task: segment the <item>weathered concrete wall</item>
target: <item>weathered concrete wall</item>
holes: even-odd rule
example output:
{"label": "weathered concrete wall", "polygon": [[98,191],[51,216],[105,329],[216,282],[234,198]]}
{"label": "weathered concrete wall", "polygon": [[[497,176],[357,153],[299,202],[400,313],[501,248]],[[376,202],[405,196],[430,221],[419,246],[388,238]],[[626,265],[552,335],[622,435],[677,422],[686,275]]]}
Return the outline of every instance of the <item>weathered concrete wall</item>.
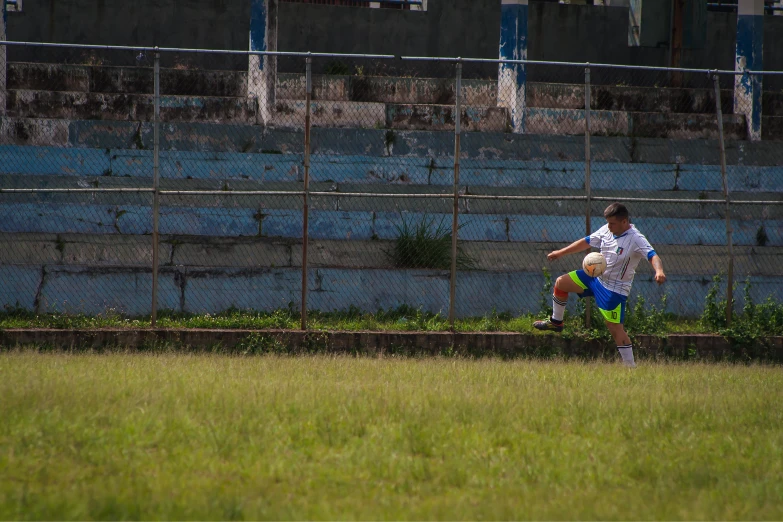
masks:
{"label": "weathered concrete wall", "polygon": [[[150,95],[140,95],[45,91],[17,90],[9,90],[7,104],[9,116],[21,118],[52,118],[69,120],[140,121],[152,122],[154,114],[154,97]],[[185,122],[192,121],[219,123],[225,124],[240,123],[249,125],[255,123],[257,108],[255,100],[242,98],[160,96],[160,116],[162,122],[173,121]]]}
{"label": "weathered concrete wall", "polygon": [[[0,265],[35,266],[90,266],[95,268],[128,267],[149,268],[152,263],[152,241],[150,236],[130,235],[57,234],[45,233],[0,233]],[[162,235],[159,243],[161,267],[234,268],[302,268],[302,245],[301,238],[174,236]],[[312,239],[308,246],[308,265],[312,268],[377,269],[395,269],[392,254],[394,241],[386,239],[359,241]],[[562,243],[544,242],[510,243],[506,242],[468,241],[462,244],[463,251],[475,260],[475,270],[505,272],[539,272],[546,255]],[[656,250],[662,258],[667,260],[667,274],[674,276],[699,276],[710,280],[714,275],[726,270],[727,251],[725,246],[655,244]],[[735,249],[735,270],[738,277],[753,276],[780,277],[778,261],[783,252],[780,246],[748,246]],[[565,258],[547,264],[551,272],[558,273],[572,269],[576,258]],[[653,272],[648,263],[641,263],[637,270],[640,280],[650,279]]]}
{"label": "weathered concrete wall", "polygon": [[[152,279],[150,268],[114,267],[90,267],[71,265],[42,266],[0,266],[0,275],[7,284],[0,288],[0,306],[18,306],[41,313],[58,312],[97,314],[111,310],[132,315],[148,315]],[[196,313],[214,313],[231,308],[268,311],[297,305],[301,292],[301,268],[162,267],[159,278],[159,304],[162,309]],[[315,268],[308,271],[309,290],[308,307],[324,311],[347,310],[351,305],[367,311],[400,307],[404,304],[435,313],[445,313],[448,309],[449,282],[448,271],[374,269]],[[540,308],[540,290],[544,282],[541,272],[489,271],[459,271],[456,312],[460,317],[481,316],[492,310],[517,314],[538,312]],[[696,316],[703,310],[704,296],[711,282],[709,275],[671,275],[665,286],[658,286],[649,275],[640,275],[634,285],[634,295],[644,297],[647,302],[658,303],[664,294],[670,295],[667,310],[681,315]],[[779,301],[783,300],[783,277],[749,277],[752,285],[751,294],[756,303],[770,297]]]}
{"label": "weathered concrete wall", "polygon": [[[12,117],[29,118],[87,119],[151,121],[153,112],[152,81],[150,68],[79,66],[12,63],[7,113]],[[455,95],[453,81],[444,79],[353,76],[316,76],[312,116],[313,124],[318,127],[356,128],[387,128],[405,130],[452,130],[454,126],[453,104]],[[598,85],[593,90],[593,131],[595,135],[651,137],[682,139],[716,138],[717,134],[713,91],[708,89],[664,89]],[[255,124],[258,116],[257,101],[245,97],[246,73],[210,71],[184,71],[169,69],[164,71],[162,82],[161,116],[163,121],[174,121]],[[584,89],[581,85],[530,83],[526,133],[579,135],[584,133]],[[496,107],[496,84],[486,80],[465,80],[462,121],[465,131],[508,132],[511,126],[507,109]],[[279,83],[279,95],[270,124],[280,128],[301,129],[305,121],[304,80],[302,75],[284,74]],[[741,118],[732,116],[731,92],[723,96],[725,133],[728,139],[745,139],[745,126]],[[778,94],[769,91],[765,96],[765,107],[771,116],[778,113]],[[775,119],[766,124],[766,139],[783,139]]]}
{"label": "weathered concrete wall", "polygon": [[[55,63],[9,63],[8,68],[8,88],[22,90],[61,91],[72,91],[98,93],[153,94],[153,68],[148,64],[141,67],[130,67],[87,65],[74,65]],[[174,69],[161,67],[161,93],[165,95],[216,96],[219,97],[245,97],[247,86],[247,71],[219,71],[199,69]]]}
{"label": "weathered concrete wall", "polygon": [[[73,202],[41,201],[23,202],[4,197],[0,207],[0,232],[17,233],[146,234],[152,233],[152,205]],[[161,206],[160,211],[160,230],[161,234],[231,237],[276,237],[296,239],[302,237],[301,211],[294,208],[273,208],[256,206],[220,208],[212,206]],[[460,238],[465,241],[534,242],[551,242],[570,243],[584,231],[584,217],[571,215],[495,213],[491,214],[465,213],[459,216]],[[403,222],[419,223],[426,219],[445,224],[450,222],[451,214],[423,210],[419,211],[329,210],[313,209],[310,213],[309,235],[312,239],[367,241],[372,239],[391,240],[397,237]],[[654,243],[680,245],[725,245],[725,224],[715,212],[712,217],[688,218],[637,216],[634,221]],[[783,247],[783,221],[756,215],[755,219],[745,219],[741,216],[731,220],[734,244],[740,246],[758,245],[757,233],[762,226],[766,231],[766,245]],[[601,214],[597,210],[592,217],[600,223]]]}
{"label": "weathered concrete wall", "polygon": [[[0,144],[23,145],[19,148],[3,148],[21,169],[27,163],[44,173],[68,173],[91,161],[99,161],[103,168],[91,172],[98,175],[115,164],[107,162],[117,154],[117,168],[125,168],[128,174],[151,171],[152,127],[149,123],[51,120],[0,118]],[[301,178],[300,162],[304,139],[302,132],[267,129],[257,126],[233,126],[198,123],[186,124],[171,123],[161,134],[161,146],[164,156],[171,160],[172,176],[186,177],[185,169],[193,169],[193,177],[202,177],[211,171],[222,177],[225,172],[234,172],[240,177],[258,172],[257,160],[262,159],[264,166],[286,165],[288,180]],[[367,162],[366,157],[380,168],[379,174],[368,168],[357,179],[387,178],[384,172],[412,162],[412,166],[421,167],[425,183],[439,169],[447,169],[453,162],[454,138],[450,132],[396,131],[365,129],[315,129],[312,133],[312,153],[314,158],[325,157],[330,164],[350,166]],[[581,137],[496,134],[492,133],[465,133],[462,139],[462,158],[466,161],[482,161],[475,166],[489,170],[490,161],[524,161],[544,172],[554,170],[544,162],[584,162],[584,141]],[[720,163],[718,143],[713,140],[680,140],[672,139],[601,137],[591,139],[593,162],[621,163],[624,168],[634,172],[640,168],[637,164],[671,164],[671,171],[692,165],[714,170]],[[728,142],[726,146],[726,159],[729,166],[762,167],[752,175],[748,190],[775,179],[774,168],[780,164],[780,147],[774,142]],[[491,167],[527,170],[525,162]],[[199,166],[199,160],[215,160],[215,170]],[[259,175],[257,179],[275,179],[275,173]],[[81,155],[99,159],[80,160]],[[78,161],[80,165],[69,165],[68,161]],[[33,145],[52,147],[41,150]],[[44,154],[45,160],[38,159],[38,153]]]}
{"label": "weathered concrete wall", "polygon": [[[422,186],[451,187],[454,163],[448,150],[440,154],[434,138],[420,156],[412,146],[423,146],[417,133],[397,135],[391,157],[383,142],[361,141],[358,133],[348,131],[338,143],[320,142],[311,157],[311,175],[313,182],[327,183],[330,190],[349,191],[354,188],[365,190],[368,184],[377,184],[390,191],[395,186],[410,186],[419,191]],[[638,140],[633,151],[624,138],[596,138],[595,159],[591,164],[593,190],[718,192],[722,190],[721,172],[712,146],[677,149],[675,140]],[[547,139],[517,143],[517,148],[488,150],[485,141],[472,142],[472,138],[480,135],[466,135],[459,181],[466,186],[535,189],[582,189],[585,167],[576,142],[574,157],[565,156],[571,142],[563,140],[554,151],[547,150]],[[0,174],[17,174],[25,184],[53,176],[65,176],[69,187],[87,177],[103,186],[123,186],[124,180],[152,177],[153,157],[151,150],[39,147],[0,144]],[[229,189],[259,189],[272,183],[302,181],[301,154],[280,151],[279,147],[263,153],[162,151],[160,155],[161,178],[173,188],[223,188],[227,181]],[[727,174],[731,193],[783,193],[783,166],[773,166],[780,154],[779,149],[764,157],[765,148],[748,145],[732,148]],[[284,142],[267,135],[268,142],[260,144],[282,146]],[[444,146],[453,145],[453,136],[445,133]],[[615,141],[626,142],[616,151],[608,146]],[[194,184],[187,186],[172,184],[177,180]],[[204,180],[209,184],[194,186],[196,180]]]}
{"label": "weathered concrete wall", "polygon": [[[97,2],[50,0],[25,3],[23,12],[8,18],[8,40],[42,42],[221,49],[249,49],[250,4],[248,0],[232,1],[197,0],[185,2],[145,0],[130,2],[114,0],[101,0]],[[9,50],[9,61],[72,63],[89,60],[116,65],[135,65],[137,53],[70,50],[61,51],[50,49],[14,48]],[[198,55],[190,54],[176,55],[164,54],[161,58],[163,65],[190,64],[223,69],[247,70],[247,57]],[[146,61],[150,66],[153,58],[148,55]]]}
{"label": "weathered concrete wall", "polygon": [[[337,7],[283,2],[279,8],[279,49],[285,51],[372,53],[415,56],[451,56],[498,58],[500,4],[493,0],[458,0],[431,3],[426,12]],[[9,17],[8,35],[10,40],[224,49],[249,49],[250,1],[210,2],[203,0],[188,3],[143,1],[130,3],[113,0],[89,4],[83,2],[47,0],[26,5],[23,13]],[[628,8],[568,5],[546,2],[532,2],[529,8],[528,59],[667,66],[667,42],[662,41],[658,47],[629,47],[627,43]],[[682,64],[686,67],[733,69],[736,28],[736,14],[707,12],[706,48],[683,50]],[[402,70],[420,76],[452,77],[452,65],[389,61],[363,65],[366,72]],[[783,70],[783,52],[777,44],[783,37],[783,22],[780,17],[766,16],[764,23],[764,62],[772,69]],[[247,59],[242,57],[197,55],[162,56],[164,65],[197,64],[223,69],[247,70]],[[11,49],[9,60],[69,62],[90,59],[89,53],[32,49]],[[559,71],[560,79],[552,75],[553,68],[535,66],[528,69],[528,80],[535,81],[579,82],[583,78],[581,70]],[[93,53],[93,58],[116,64],[136,65],[134,53]],[[466,77],[495,77],[498,68],[488,65],[466,65]],[[293,72],[305,69],[301,59],[281,59],[282,71]],[[703,75],[686,75],[686,82],[709,87]],[[769,91],[783,88],[783,78],[769,78]],[[332,59],[315,59],[315,72],[322,71]],[[635,85],[653,84],[640,75],[629,80]],[[566,79],[570,75],[579,79]]]}
{"label": "weathered concrete wall", "polygon": [[[387,10],[344,9],[293,3],[281,6],[280,49],[331,52],[366,52],[416,56],[455,56],[489,58],[498,58],[500,4],[491,0],[469,2],[462,0],[441,5],[433,3],[425,13],[397,13]],[[628,47],[628,8],[567,5],[545,2],[531,2],[529,7],[528,59],[538,60],[668,66],[668,44],[662,41],[658,47]],[[682,60],[683,67],[733,69],[735,49],[736,14],[707,12],[707,46],[702,49],[684,49]],[[405,70],[414,75],[446,77],[453,77],[453,65],[391,62],[363,65],[366,72],[374,70]],[[575,83],[583,82],[583,71],[579,68],[561,68],[535,65],[527,68],[528,81]],[[765,62],[783,70],[783,53],[777,44],[783,37],[783,22],[769,15],[765,20]],[[651,75],[633,74],[622,77],[630,85],[652,85],[662,79],[659,73]],[[466,77],[496,77],[497,67],[466,65]],[[685,75],[686,83],[709,88],[710,82],[706,75]],[[281,64],[286,72],[301,71],[301,65],[284,59]],[[608,74],[604,78],[594,77],[594,83],[616,83],[617,74]],[[770,81],[771,90],[778,90],[783,84],[783,79],[775,78]],[[316,72],[323,70],[330,60],[320,60],[315,63]],[[354,63],[343,60],[348,66]]]}
{"label": "weathered concrete wall", "polygon": [[[455,104],[454,79],[381,76],[349,76],[313,75],[313,100],[349,101],[365,101],[407,104],[427,104],[444,105]],[[497,82],[490,80],[464,80],[462,84],[462,103],[466,105],[493,106],[497,105]],[[278,99],[292,99],[301,100],[305,98],[305,74],[281,73],[278,77]]]}

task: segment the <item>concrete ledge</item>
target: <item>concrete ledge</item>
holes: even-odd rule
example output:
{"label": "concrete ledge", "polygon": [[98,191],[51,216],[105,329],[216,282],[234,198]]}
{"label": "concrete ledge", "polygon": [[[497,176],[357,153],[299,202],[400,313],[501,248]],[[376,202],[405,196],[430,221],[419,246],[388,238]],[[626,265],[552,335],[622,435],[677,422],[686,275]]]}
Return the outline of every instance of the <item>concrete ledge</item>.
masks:
{"label": "concrete ledge", "polygon": [[762,98],[762,114],[771,117],[783,117],[783,92],[765,91]]}
{"label": "concrete ledge", "polygon": [[[62,233],[143,235],[152,233],[152,205],[124,204],[120,205],[79,203],[1,202],[0,207],[0,233]],[[162,206],[160,210],[160,230],[161,234],[231,237],[245,236],[295,238],[302,238],[301,210],[291,208]],[[459,215],[460,239],[466,241],[539,242],[570,242],[584,231],[584,217],[572,215],[470,214]],[[313,209],[310,214],[310,238],[315,239],[350,240],[395,239],[404,221],[415,224],[427,219],[436,223],[451,223],[451,213],[376,211],[349,211]],[[633,220],[654,244],[693,245],[725,245],[725,222],[720,219],[697,219],[642,216]],[[764,226],[768,246],[783,246],[783,221],[767,219],[732,219],[734,245],[754,246],[758,244],[757,233]]]}
{"label": "concrete ledge", "polygon": [[[311,122],[313,127],[378,129],[386,127],[385,103],[326,101],[319,101],[311,103]],[[299,100],[278,100],[275,106],[274,121],[274,126],[279,128],[298,129],[304,129],[306,113],[306,102]]]}
{"label": "concrete ledge", "polygon": [[[0,144],[35,145],[85,149],[143,149],[150,152],[153,145],[153,126],[149,123],[113,121],[109,122],[80,120],[75,121],[0,117]],[[293,156],[302,152],[304,140],[302,131],[241,124],[179,123],[169,123],[161,136],[161,151],[197,154],[213,153],[218,159],[229,153],[273,152]],[[358,153],[377,158],[416,158],[448,164],[453,161],[454,141],[453,132],[405,131],[385,129],[328,129],[315,127],[312,132],[312,155],[353,155]],[[467,132],[462,137],[463,160],[584,161],[584,138],[576,136]],[[595,136],[592,140],[592,154],[595,161],[614,163],[630,163],[720,165],[719,148],[716,140],[693,140],[629,137],[609,137]],[[726,141],[726,157],[729,165],[756,166],[775,166],[780,164],[780,145],[776,142]]]}
{"label": "concrete ledge", "polygon": [[[0,265],[47,267],[82,265],[96,268],[109,267],[152,267],[152,241],[150,236],[142,236],[27,233],[23,234],[0,234]],[[160,236],[160,266],[186,268],[300,268],[302,263],[302,245],[300,240],[279,238],[226,238],[195,236]],[[476,261],[474,271],[528,272],[539,273],[545,265],[553,274],[569,271],[579,264],[579,255],[549,263],[545,261],[547,253],[563,245],[558,243],[522,243],[471,241],[461,243],[462,250]],[[395,269],[391,255],[394,245],[392,240],[347,241],[343,240],[310,240],[308,265],[312,268],[376,269]],[[716,274],[727,271],[727,247],[655,244],[656,250],[665,261],[667,273],[671,276],[699,276],[710,280]],[[779,260],[783,254],[783,247],[739,247],[735,248],[735,273],[739,279],[749,276],[780,277]],[[637,273],[641,279],[652,274],[648,263],[640,263]]]}
{"label": "concrete ledge", "polygon": [[[711,139],[718,139],[718,128],[716,116],[708,114],[654,113],[594,110],[591,114],[591,128],[594,136],[628,136],[650,138],[660,138],[684,140]],[[585,118],[583,109],[534,108],[526,109],[526,132],[537,134],[572,135],[585,135]],[[723,115],[724,135],[727,140],[743,140],[746,136],[744,115]]]}
{"label": "concrete ledge", "polygon": [[[453,78],[430,78],[362,76],[313,75],[313,100],[346,101],[377,102],[399,104],[453,104],[455,100],[455,87]],[[495,106],[497,98],[497,82],[488,80],[462,79],[462,102],[466,105]],[[276,96],[280,100],[304,100],[306,95],[304,75],[295,73],[279,73]]]}
{"label": "concrete ledge", "polygon": [[[45,330],[8,329],[0,332],[0,346],[6,349],[35,346],[44,349],[73,350],[101,350],[120,349],[146,351],[163,349],[208,351],[252,355],[268,353],[287,354],[339,354],[369,356],[453,356],[514,358],[519,357],[556,357],[619,360],[615,347],[602,341],[568,340],[558,336],[509,333],[395,332],[359,331],[215,330],[154,329],[140,330]],[[738,346],[723,337],[704,335],[670,335],[664,338],[640,335],[635,337],[635,353],[639,360],[748,361],[779,362],[783,360],[783,337],[765,338],[751,346]]]}
{"label": "concrete ledge", "polygon": [[[20,118],[40,117],[57,119],[74,120],[82,119],[90,120],[152,122],[154,114],[154,96],[145,94],[120,94],[42,91],[24,90],[8,90],[8,115]],[[160,102],[161,122],[209,122],[225,124],[237,123],[250,124],[256,123],[256,102],[247,98],[180,96],[162,95]]]}
{"label": "concrete ledge", "polygon": [[[13,62],[8,64],[8,89],[58,91],[71,91],[100,93],[153,94],[153,70],[152,66],[140,67],[122,67]],[[166,95],[185,95],[231,97],[245,97],[247,93],[247,73],[243,71],[219,71],[195,69],[183,69],[161,68],[161,92]]]}
{"label": "concrete ledge", "polygon": [[[386,126],[394,129],[407,130],[427,130],[434,131],[453,130],[455,126],[455,107],[451,105],[392,104],[387,104],[386,109]],[[508,130],[508,110],[502,107],[492,107],[462,106],[460,121],[464,132],[504,132]]]}
{"label": "concrete ledge", "polygon": [[783,141],[783,116],[762,116],[762,139],[767,140],[772,140]]}

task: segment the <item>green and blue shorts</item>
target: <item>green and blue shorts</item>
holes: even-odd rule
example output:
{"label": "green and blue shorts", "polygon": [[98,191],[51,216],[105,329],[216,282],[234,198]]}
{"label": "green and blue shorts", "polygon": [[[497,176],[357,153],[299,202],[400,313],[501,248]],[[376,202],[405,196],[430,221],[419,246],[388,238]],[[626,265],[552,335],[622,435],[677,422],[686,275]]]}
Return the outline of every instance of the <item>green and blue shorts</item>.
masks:
{"label": "green and blue shorts", "polygon": [[625,316],[625,305],[628,297],[609,290],[604,287],[597,278],[588,276],[583,270],[575,270],[568,274],[574,282],[584,290],[582,293],[576,294],[581,298],[589,297],[593,296],[598,307],[607,322],[623,324]]}

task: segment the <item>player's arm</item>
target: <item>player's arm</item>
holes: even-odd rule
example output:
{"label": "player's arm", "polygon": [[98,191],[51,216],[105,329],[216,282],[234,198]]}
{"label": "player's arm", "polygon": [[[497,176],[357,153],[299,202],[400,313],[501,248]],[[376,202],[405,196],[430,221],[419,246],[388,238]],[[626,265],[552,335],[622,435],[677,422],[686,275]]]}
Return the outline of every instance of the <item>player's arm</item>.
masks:
{"label": "player's arm", "polygon": [[579,252],[590,249],[591,247],[588,241],[584,238],[583,238],[576,241],[570,245],[562,249],[554,251],[548,254],[548,260],[553,261],[562,257],[566,255]]}
{"label": "player's arm", "polygon": [[666,275],[665,275],[662,262],[660,258],[656,253],[651,257],[650,262],[655,271],[654,280],[659,284],[663,284],[666,280]]}

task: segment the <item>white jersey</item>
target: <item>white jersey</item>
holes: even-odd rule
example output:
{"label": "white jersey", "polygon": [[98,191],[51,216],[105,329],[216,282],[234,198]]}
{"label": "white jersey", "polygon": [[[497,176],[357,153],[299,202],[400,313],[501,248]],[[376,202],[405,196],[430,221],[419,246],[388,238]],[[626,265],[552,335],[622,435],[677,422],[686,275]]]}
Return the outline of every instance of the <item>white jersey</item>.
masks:
{"label": "white jersey", "polygon": [[632,224],[630,229],[621,235],[616,236],[608,229],[608,225],[605,225],[589,236],[584,239],[593,247],[599,248],[607,263],[607,268],[598,279],[605,288],[611,291],[625,296],[629,295],[637,266],[645,256],[649,261],[656,254],[653,248],[644,236]]}

